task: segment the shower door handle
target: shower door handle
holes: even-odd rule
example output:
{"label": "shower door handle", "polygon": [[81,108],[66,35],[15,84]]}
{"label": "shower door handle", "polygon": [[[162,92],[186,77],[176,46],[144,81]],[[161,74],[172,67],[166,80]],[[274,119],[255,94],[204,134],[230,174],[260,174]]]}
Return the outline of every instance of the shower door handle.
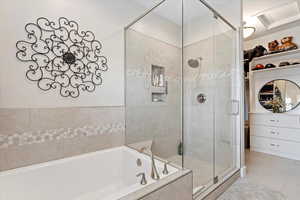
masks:
{"label": "shower door handle", "polygon": [[237,100],[231,100],[232,108],[231,107],[232,111],[231,114],[234,115],[239,115],[240,108],[239,107],[239,101]]}

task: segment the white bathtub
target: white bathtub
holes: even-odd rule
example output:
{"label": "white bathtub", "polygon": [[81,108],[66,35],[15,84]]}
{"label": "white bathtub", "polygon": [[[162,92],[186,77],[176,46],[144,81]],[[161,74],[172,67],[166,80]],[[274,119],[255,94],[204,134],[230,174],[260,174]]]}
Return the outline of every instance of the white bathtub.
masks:
{"label": "white bathtub", "polygon": [[[123,146],[122,147],[114,148],[64,159],[31,166],[8,171],[0,172],[0,200],[115,200],[125,196],[155,182],[149,177],[151,170],[151,159],[147,156],[127,147]],[[141,172],[146,172],[148,184],[144,186],[139,184],[141,177],[137,178],[136,175]],[[156,160],[158,170],[162,179],[166,177],[162,175],[163,166],[162,162]],[[170,172],[168,176],[179,170],[171,166],[167,166]],[[139,168],[136,163],[137,158],[141,158],[143,165]]]}

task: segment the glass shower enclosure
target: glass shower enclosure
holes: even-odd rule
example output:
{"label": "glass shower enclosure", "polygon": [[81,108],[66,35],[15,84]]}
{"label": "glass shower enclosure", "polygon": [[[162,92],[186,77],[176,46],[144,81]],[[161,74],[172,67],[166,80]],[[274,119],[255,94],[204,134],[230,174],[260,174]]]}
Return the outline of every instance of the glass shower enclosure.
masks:
{"label": "glass shower enclosure", "polygon": [[223,182],[240,169],[239,131],[237,127],[239,111],[239,101],[237,89],[238,84],[237,45],[237,30],[207,3],[201,0],[164,0],[155,5],[151,9],[125,28],[125,67],[126,143],[130,147],[138,149],[146,147],[157,156],[179,166],[193,170],[193,185],[195,195],[199,195],[212,189]]}

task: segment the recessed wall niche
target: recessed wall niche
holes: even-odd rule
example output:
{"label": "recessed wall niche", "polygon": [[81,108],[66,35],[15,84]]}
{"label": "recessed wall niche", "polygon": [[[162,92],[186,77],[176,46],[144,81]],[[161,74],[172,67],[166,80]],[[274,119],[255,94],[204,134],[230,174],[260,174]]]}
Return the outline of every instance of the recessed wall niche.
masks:
{"label": "recessed wall niche", "polygon": [[167,83],[165,73],[165,68],[161,66],[153,65],[151,65],[151,94],[152,102],[164,102],[166,101],[167,91]]}

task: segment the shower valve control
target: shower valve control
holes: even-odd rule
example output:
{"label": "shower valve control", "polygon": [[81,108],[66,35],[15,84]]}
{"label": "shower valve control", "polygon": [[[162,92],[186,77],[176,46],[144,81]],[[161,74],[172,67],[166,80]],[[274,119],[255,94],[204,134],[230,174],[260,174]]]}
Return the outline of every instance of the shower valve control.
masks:
{"label": "shower valve control", "polygon": [[197,101],[202,104],[203,103],[205,103],[207,99],[206,95],[202,93],[197,96]]}

